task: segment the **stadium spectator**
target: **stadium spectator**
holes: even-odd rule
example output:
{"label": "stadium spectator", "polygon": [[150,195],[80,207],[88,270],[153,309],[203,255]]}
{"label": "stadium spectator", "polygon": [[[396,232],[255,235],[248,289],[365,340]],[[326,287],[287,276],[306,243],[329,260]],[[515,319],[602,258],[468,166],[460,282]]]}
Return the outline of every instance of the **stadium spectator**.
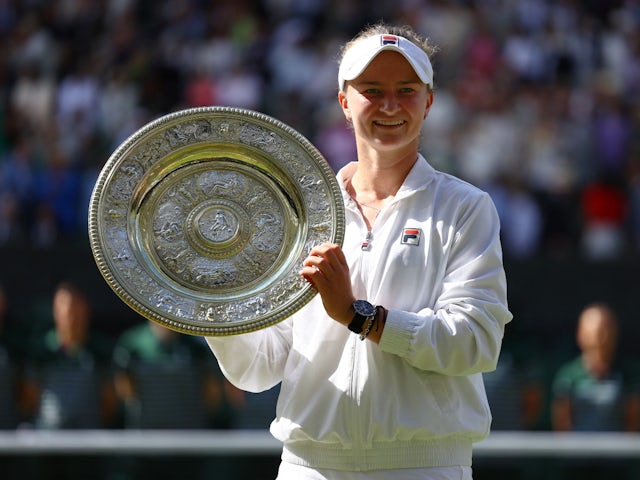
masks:
{"label": "stadium spectator", "polygon": [[35,176],[40,163],[38,144],[31,139],[24,133],[16,137],[0,163],[0,191],[11,209],[8,220],[14,219],[18,225],[7,224],[11,230],[21,232],[29,232],[31,228],[34,205]]}
{"label": "stadium spectator", "polygon": [[[613,309],[606,303],[594,303],[586,306],[580,314],[576,331],[576,339],[580,352],[579,356],[559,367],[551,386],[551,426],[554,431],[599,432],[637,432],[640,428],[640,371],[635,358],[624,358],[618,354],[619,324]],[[634,479],[638,477],[637,463],[627,461],[617,462],[604,459],[587,459],[575,465],[570,465],[565,462],[556,465],[556,478],[571,480],[597,480],[611,476],[618,479]]]}
{"label": "stadium spectator", "polygon": [[44,74],[38,66],[33,64],[25,64],[18,70],[16,81],[11,93],[10,105],[13,111],[24,119],[23,127],[39,135],[46,135],[50,130],[52,121],[54,117],[54,110],[56,86],[53,78]]}
{"label": "stadium spectator", "polygon": [[[57,234],[62,239],[67,239],[75,236],[79,226],[80,218],[78,212],[78,206],[81,196],[81,177],[80,170],[71,163],[71,159],[65,154],[63,150],[53,145],[46,165],[39,169],[34,179],[34,188],[33,192],[35,205],[34,230],[36,230],[41,222],[49,222],[54,232],[54,239]],[[38,237],[34,237],[34,243],[44,243],[37,241]],[[86,206],[84,210],[86,216]],[[87,225],[83,221],[82,225]]]}
{"label": "stadium spectator", "polygon": [[586,185],[580,195],[580,204],[582,220],[582,230],[581,247],[586,257],[591,260],[619,259],[627,252],[629,245],[628,233],[629,205],[629,199],[625,188],[618,177],[606,172]]}
{"label": "stadium spectator", "polygon": [[115,412],[115,399],[111,376],[111,341],[91,328],[91,307],[85,293],[77,286],[69,282],[62,282],[56,286],[52,300],[52,313],[54,326],[41,337],[35,339],[27,354],[29,389],[30,395],[25,400],[33,413],[33,427],[41,429],[111,428]]}
{"label": "stadium spectator", "polygon": [[619,327],[615,313],[609,305],[596,303],[585,307],[579,316],[576,334],[576,340],[580,350],[580,356],[560,367],[553,382],[552,391],[552,428],[557,431],[637,431],[640,427],[640,393],[639,374],[622,358],[616,358]]}
{"label": "stadium spectator", "polygon": [[501,221],[501,237],[505,257],[515,259],[531,258],[538,253],[542,236],[543,222],[542,212],[538,203],[530,191],[523,186],[520,177],[514,176],[501,177],[492,185],[488,189],[496,205]]}
{"label": "stadium spectator", "polygon": [[[61,282],[54,290],[52,301],[52,313],[54,326],[41,337],[35,339],[27,354],[25,362],[25,386],[22,390],[21,402],[26,411],[30,412],[31,428],[43,430],[112,428],[115,415],[115,397],[111,374],[111,342],[91,328],[91,306],[85,292],[77,286],[69,282]],[[80,461],[71,457],[61,457],[54,455],[39,457],[25,464],[25,478],[47,478],[59,480],[71,478],[103,478],[105,472],[103,463],[105,459],[88,455]]]}

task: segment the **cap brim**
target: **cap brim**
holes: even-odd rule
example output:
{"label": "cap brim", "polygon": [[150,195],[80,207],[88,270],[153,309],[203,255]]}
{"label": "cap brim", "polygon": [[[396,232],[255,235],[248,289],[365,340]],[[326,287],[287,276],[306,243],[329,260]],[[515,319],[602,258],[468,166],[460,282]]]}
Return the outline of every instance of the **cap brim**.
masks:
{"label": "cap brim", "polygon": [[398,44],[383,44],[380,39],[380,35],[376,36],[370,37],[352,46],[346,53],[340,65],[338,78],[340,90],[344,90],[344,83],[360,76],[373,60],[383,51],[394,51],[400,53],[407,60],[422,82],[430,86],[433,86],[433,70],[429,59],[426,53],[419,47],[403,37],[398,37]]}

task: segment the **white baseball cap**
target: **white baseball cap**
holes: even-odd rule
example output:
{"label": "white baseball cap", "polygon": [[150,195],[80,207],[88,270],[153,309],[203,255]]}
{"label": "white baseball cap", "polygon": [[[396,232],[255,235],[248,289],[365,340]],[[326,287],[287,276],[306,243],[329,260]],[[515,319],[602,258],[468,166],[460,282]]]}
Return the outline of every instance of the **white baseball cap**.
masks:
{"label": "white baseball cap", "polygon": [[428,56],[420,47],[404,37],[390,34],[379,34],[362,39],[351,46],[345,53],[340,65],[338,75],[338,83],[340,90],[344,89],[345,81],[357,78],[380,52],[388,50],[397,52],[403,55],[410,64],[422,82],[433,88],[433,69]]}

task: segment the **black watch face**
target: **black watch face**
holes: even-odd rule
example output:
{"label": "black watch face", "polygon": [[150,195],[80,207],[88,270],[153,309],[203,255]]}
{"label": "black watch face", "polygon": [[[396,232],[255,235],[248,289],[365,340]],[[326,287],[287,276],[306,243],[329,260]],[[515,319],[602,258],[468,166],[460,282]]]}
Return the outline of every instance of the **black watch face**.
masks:
{"label": "black watch face", "polygon": [[361,315],[367,317],[371,316],[375,314],[375,307],[367,301],[363,300],[356,300],[353,305],[356,313]]}

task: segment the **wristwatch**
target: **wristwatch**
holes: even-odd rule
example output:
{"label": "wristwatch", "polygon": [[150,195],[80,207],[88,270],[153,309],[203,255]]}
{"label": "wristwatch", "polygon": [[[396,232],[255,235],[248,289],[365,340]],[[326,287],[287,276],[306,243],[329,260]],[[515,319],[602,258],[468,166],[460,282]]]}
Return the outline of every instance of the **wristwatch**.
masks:
{"label": "wristwatch", "polygon": [[363,329],[363,326],[366,320],[374,316],[377,308],[366,300],[356,300],[353,304],[355,314],[351,322],[348,326],[349,330],[357,334],[361,333]]}

